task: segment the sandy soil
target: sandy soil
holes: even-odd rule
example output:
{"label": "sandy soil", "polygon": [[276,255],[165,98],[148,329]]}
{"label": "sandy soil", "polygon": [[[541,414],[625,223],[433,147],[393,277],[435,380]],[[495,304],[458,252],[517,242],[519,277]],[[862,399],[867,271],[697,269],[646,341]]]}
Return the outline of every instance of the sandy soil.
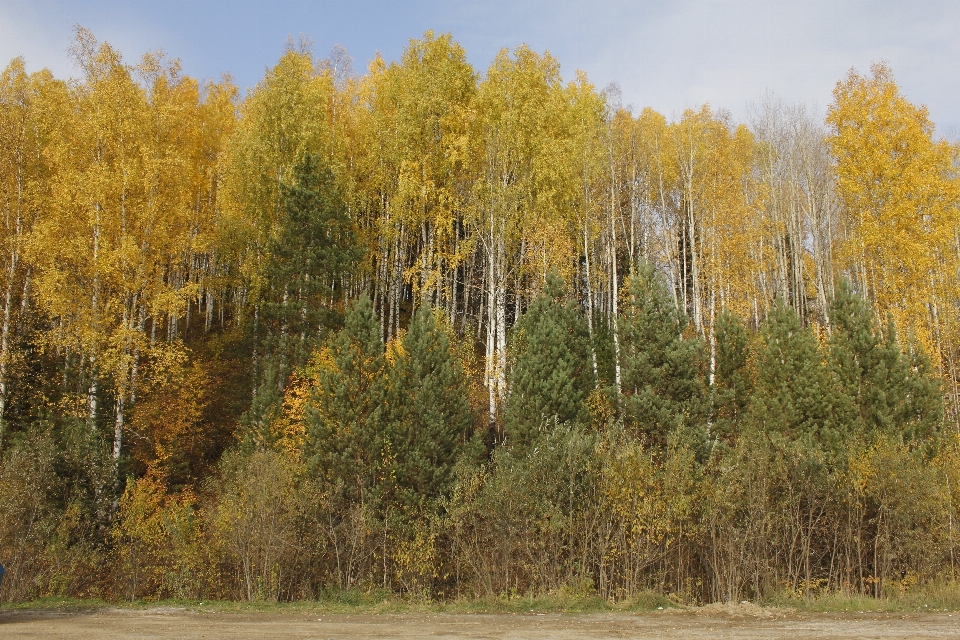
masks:
{"label": "sandy soil", "polygon": [[577,614],[413,614],[341,615],[293,613],[207,613],[171,608],[139,610],[116,609],[82,612],[37,611],[0,611],[0,638],[93,640],[128,639],[144,640],[165,639],[342,639],[428,638],[485,639],[535,639],[584,640],[588,638],[744,638],[781,638],[795,640],[810,638],[960,638],[960,613],[860,614],[811,614],[746,606],[727,607],[715,605],[688,611],[663,611],[639,614],[605,613]]}

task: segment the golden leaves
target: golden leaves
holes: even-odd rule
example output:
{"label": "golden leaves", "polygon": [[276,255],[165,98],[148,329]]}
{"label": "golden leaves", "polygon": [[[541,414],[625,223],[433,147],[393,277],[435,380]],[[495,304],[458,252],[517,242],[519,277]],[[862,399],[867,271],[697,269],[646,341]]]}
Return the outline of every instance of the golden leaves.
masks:
{"label": "golden leaves", "polygon": [[929,305],[943,304],[958,299],[954,277],[943,278],[956,270],[955,238],[959,229],[960,184],[954,162],[955,151],[946,141],[934,141],[934,128],[925,107],[913,105],[900,94],[889,67],[879,63],[871,67],[871,76],[864,77],[851,70],[846,79],[837,83],[827,118],[831,131],[829,142],[835,158],[838,190],[845,206],[843,213],[847,234],[839,250],[852,277],[877,305],[880,316],[890,313],[900,327],[912,329],[930,353],[938,353]]}

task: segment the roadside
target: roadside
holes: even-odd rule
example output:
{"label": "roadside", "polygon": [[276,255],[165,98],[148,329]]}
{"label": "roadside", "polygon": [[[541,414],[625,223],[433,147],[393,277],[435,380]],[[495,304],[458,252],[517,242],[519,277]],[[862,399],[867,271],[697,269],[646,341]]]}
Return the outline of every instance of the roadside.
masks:
{"label": "roadside", "polygon": [[640,613],[601,612],[591,613],[444,613],[440,612],[360,614],[324,613],[302,611],[266,612],[243,612],[205,611],[203,606],[177,607],[78,609],[0,609],[0,635],[4,638],[66,640],[122,639],[159,640],[177,638],[202,640],[272,638],[281,640],[314,638],[401,639],[428,637],[463,639],[553,638],[560,640],[581,640],[585,638],[747,638],[838,638],[960,638],[960,614],[909,612],[820,613],[742,604],[659,610]]}

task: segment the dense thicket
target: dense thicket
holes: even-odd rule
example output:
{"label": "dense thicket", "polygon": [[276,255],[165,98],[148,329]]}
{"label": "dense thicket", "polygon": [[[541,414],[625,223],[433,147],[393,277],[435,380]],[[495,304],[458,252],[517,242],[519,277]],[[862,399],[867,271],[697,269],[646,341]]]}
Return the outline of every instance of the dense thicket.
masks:
{"label": "dense thicket", "polygon": [[476,72],[452,38],[426,33],[390,65],[378,57],[358,76],[341,48],[324,60],[292,45],[257,86],[242,97],[230,81],[198,83],[159,53],[133,65],[81,28],[72,51],[82,77],[66,82],[12,60],[0,81],[0,559],[7,569],[0,597],[9,601],[56,593],[124,598],[308,599],[332,589],[381,589],[443,597],[571,591],[625,599],[649,588],[688,602],[841,591],[886,595],[932,580],[955,580],[960,516],[957,361],[960,354],[960,186],[956,146],[937,140],[925,109],[908,103],[882,64],[838,82],[824,125],[802,109],[764,100],[745,125],[705,106],[670,121],[654,111],[622,108],[614,88],[598,92],[582,73],[564,85],[557,60],[524,47],[500,53],[485,73]]}

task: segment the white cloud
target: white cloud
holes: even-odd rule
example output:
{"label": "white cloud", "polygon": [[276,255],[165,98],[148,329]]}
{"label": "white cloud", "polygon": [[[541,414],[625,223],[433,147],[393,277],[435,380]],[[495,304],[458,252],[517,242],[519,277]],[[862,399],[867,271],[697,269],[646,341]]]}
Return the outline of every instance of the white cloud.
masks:
{"label": "white cloud", "polygon": [[486,2],[426,0],[404,3],[369,0],[342,1],[228,2],[223,0],[146,2],[111,0],[0,0],[0,58],[6,60],[23,53],[31,70],[47,65],[60,77],[74,72],[65,54],[72,38],[71,24],[79,22],[135,60],[142,52],[160,47],[183,60],[185,72],[205,77],[233,71],[241,87],[253,86],[276,59],[287,35],[312,34],[321,55],[335,43],[346,45],[361,72],[378,49],[389,58],[398,56],[408,38],[421,36],[424,30],[451,31],[481,73],[501,47],[513,48],[525,41],[540,52],[548,48],[560,61],[566,79],[580,67],[599,88],[614,80],[620,84],[624,103],[656,108],[669,116],[706,102],[744,118],[746,105],[770,90],[786,100],[828,105],[833,86],[853,66],[866,73],[871,62],[887,59],[908,99],[927,104],[941,129],[960,129],[960,3],[953,0],[684,0],[673,2],[610,0],[498,0]]}

